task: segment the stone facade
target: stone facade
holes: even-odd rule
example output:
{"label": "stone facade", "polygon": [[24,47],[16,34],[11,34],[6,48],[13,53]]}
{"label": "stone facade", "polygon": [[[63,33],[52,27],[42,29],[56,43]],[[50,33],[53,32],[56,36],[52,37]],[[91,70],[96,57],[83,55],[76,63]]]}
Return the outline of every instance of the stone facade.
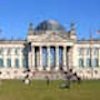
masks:
{"label": "stone facade", "polygon": [[48,74],[55,78],[61,78],[61,70],[66,71],[70,70],[68,69],[73,69],[73,71],[77,72],[79,76],[84,79],[99,78],[100,78],[100,40],[93,40],[91,46],[89,40],[79,40],[78,41],[76,33],[77,34],[75,29],[74,24],[71,24],[71,27],[69,31],[66,31],[64,27],[57,22],[52,20],[47,20],[49,21],[44,21],[41,23],[35,28],[33,28],[32,24],[30,24],[26,40],[0,40],[0,78],[7,79],[22,78],[25,76],[25,72],[27,69],[31,71],[29,73],[31,78],[42,78],[46,75]]}

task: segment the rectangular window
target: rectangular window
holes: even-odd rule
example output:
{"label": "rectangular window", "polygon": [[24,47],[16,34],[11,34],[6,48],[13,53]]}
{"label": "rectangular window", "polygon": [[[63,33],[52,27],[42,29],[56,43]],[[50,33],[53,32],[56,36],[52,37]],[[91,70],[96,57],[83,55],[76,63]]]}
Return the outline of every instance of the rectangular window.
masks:
{"label": "rectangular window", "polygon": [[80,58],[79,61],[79,67],[84,67],[84,62],[82,58]]}
{"label": "rectangular window", "polygon": [[99,50],[96,46],[93,50],[94,52],[93,53],[94,55],[98,55],[99,54]]}
{"label": "rectangular window", "polygon": [[28,68],[28,61],[25,57],[23,60],[23,66],[24,68]]}
{"label": "rectangular window", "polygon": [[92,62],[90,58],[88,58],[87,57],[86,62],[87,67],[92,67]]}
{"label": "rectangular window", "polygon": [[7,55],[10,55],[11,53],[11,48],[8,48],[7,51]]}
{"label": "rectangular window", "polygon": [[0,48],[0,55],[2,55],[4,50],[2,49],[4,48]]}
{"label": "rectangular window", "polygon": [[91,49],[92,48],[86,48],[86,55],[90,55]]}
{"label": "rectangular window", "polygon": [[9,57],[7,60],[7,66],[10,67],[11,67],[11,59]]}
{"label": "rectangular window", "polygon": [[0,58],[0,67],[3,67],[4,65],[3,60],[4,59]]}
{"label": "rectangular window", "polygon": [[83,55],[84,49],[85,48],[78,48],[79,55]]}
{"label": "rectangular window", "polygon": [[19,68],[19,60],[17,59],[15,59],[15,67],[18,68]]}
{"label": "rectangular window", "polygon": [[98,59],[96,58],[94,59],[93,60],[93,67],[98,67],[99,66],[98,61]]}
{"label": "rectangular window", "polygon": [[15,48],[15,54],[18,55],[18,48]]}
{"label": "rectangular window", "polygon": [[27,49],[22,49],[22,51],[23,55],[27,55]]}

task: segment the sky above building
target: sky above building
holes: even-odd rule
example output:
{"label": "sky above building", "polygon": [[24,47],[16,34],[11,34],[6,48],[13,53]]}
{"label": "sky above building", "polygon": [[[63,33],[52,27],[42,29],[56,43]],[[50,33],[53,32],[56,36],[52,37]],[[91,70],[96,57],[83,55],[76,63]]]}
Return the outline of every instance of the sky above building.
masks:
{"label": "sky above building", "polygon": [[100,0],[0,0],[0,38],[5,38],[10,39],[14,38],[15,39],[22,39],[26,38],[28,30],[28,24],[32,22],[34,27],[44,20],[46,20],[51,19],[56,20],[60,23],[68,30],[70,29],[70,23],[74,22],[76,26],[77,34],[79,39],[85,38],[88,39],[90,35],[89,35],[91,31],[93,35],[93,37],[98,38],[100,38],[100,35],[95,33],[98,30],[100,30]]}

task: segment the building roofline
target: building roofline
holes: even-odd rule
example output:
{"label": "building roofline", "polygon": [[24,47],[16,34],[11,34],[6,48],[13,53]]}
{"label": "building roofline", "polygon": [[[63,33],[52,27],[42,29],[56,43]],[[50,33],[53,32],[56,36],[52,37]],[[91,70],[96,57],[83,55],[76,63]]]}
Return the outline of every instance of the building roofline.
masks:
{"label": "building roofline", "polygon": [[0,44],[10,44],[8,43],[13,44],[22,44],[26,42],[26,40],[13,40],[9,39],[9,40],[4,39],[0,39]]}
{"label": "building roofline", "polygon": [[[91,40],[89,39],[81,39],[76,41],[78,42],[76,43],[82,44],[86,43],[90,43]],[[94,38],[93,40],[92,38],[92,43],[100,43],[100,39],[98,39]]]}

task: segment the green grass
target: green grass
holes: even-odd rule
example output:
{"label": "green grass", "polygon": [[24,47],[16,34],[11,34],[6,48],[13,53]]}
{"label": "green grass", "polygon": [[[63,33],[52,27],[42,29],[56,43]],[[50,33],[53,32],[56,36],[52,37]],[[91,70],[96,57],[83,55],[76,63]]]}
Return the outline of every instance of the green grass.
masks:
{"label": "green grass", "polygon": [[71,87],[70,89],[60,89],[59,86],[62,82],[63,81],[51,81],[50,85],[48,86],[47,86],[45,81],[37,80],[33,80],[31,84],[29,85],[25,85],[22,81],[18,80],[3,80],[1,85],[0,86],[0,100],[100,100],[100,80],[98,80],[92,81],[94,80],[88,81],[83,81],[80,85],[75,83],[73,84],[72,82]]}

